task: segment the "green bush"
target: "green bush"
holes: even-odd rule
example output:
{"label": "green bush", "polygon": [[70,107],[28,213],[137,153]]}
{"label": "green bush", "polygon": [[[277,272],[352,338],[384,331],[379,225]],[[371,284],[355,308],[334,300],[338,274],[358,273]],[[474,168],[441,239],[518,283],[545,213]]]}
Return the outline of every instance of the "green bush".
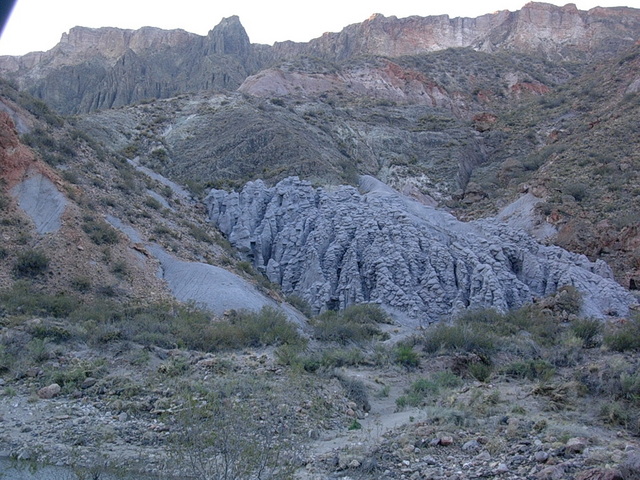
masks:
{"label": "green bush", "polygon": [[263,307],[259,312],[243,311],[235,312],[226,319],[200,324],[198,328],[194,330],[189,321],[183,323],[177,335],[188,347],[206,351],[213,351],[223,349],[229,349],[270,345],[297,344],[303,341],[295,325],[288,321],[284,313],[271,307]]}
{"label": "green bush", "polygon": [[626,322],[619,326],[614,327],[610,327],[604,336],[604,343],[609,349],[620,352],[629,351],[636,351],[640,350],[640,321],[637,317]]}
{"label": "green bush", "polygon": [[469,375],[478,381],[483,383],[487,382],[493,373],[493,366],[484,362],[475,362],[469,364],[467,368]]}
{"label": "green bush", "polygon": [[394,362],[408,369],[414,368],[418,366],[420,362],[419,354],[415,351],[411,345],[401,343],[395,346],[393,354]]}
{"label": "green bush", "polygon": [[79,300],[74,296],[62,294],[51,295],[37,291],[32,285],[25,281],[17,281],[10,289],[0,292],[0,301],[7,313],[14,314],[47,315],[59,318],[65,317],[71,314],[79,305]]}
{"label": "green bush", "polygon": [[493,335],[487,332],[485,326],[481,324],[465,323],[461,322],[453,325],[439,324],[429,328],[424,334],[422,341],[425,349],[428,353],[434,353],[442,350],[450,352],[464,352],[481,354],[486,355],[492,354],[495,348]]}
{"label": "green bush", "polygon": [[335,349],[327,349],[323,350],[320,356],[320,364],[326,368],[333,367],[337,368],[345,366],[354,366],[363,364],[365,361],[365,357],[362,351],[357,348],[339,348]]}
{"label": "green bush", "polygon": [[515,361],[508,364],[501,368],[501,373],[510,377],[531,380],[541,380],[545,381],[550,379],[554,375],[555,370],[551,364],[544,360],[528,360],[524,361]]}
{"label": "green bush", "polygon": [[313,311],[311,305],[305,300],[301,297],[297,295],[290,295],[286,297],[287,304],[288,303],[294,307],[309,319],[313,315]]}
{"label": "green bush", "polygon": [[0,344],[0,374],[7,372],[11,370],[16,360],[14,355],[7,351],[7,349],[4,345]]}
{"label": "green bush", "polygon": [[19,254],[13,266],[13,273],[18,277],[29,277],[33,278],[43,274],[49,269],[49,260],[43,251],[35,250],[27,250]]}
{"label": "green bush", "polygon": [[582,306],[582,295],[575,287],[567,285],[559,288],[555,296],[555,308],[560,312],[565,311],[570,314],[579,314]]}
{"label": "green bush", "polygon": [[349,306],[343,312],[327,311],[312,320],[314,338],[321,341],[335,342],[344,345],[351,343],[359,343],[376,339],[382,340],[390,337],[381,331],[377,324],[389,322],[388,316],[377,305],[364,304]]}
{"label": "green bush", "polygon": [[574,334],[580,339],[581,339],[585,348],[589,348],[598,346],[598,340],[603,331],[603,325],[601,321],[597,319],[578,319],[572,322],[571,328]]}
{"label": "green bush", "polygon": [[367,389],[365,385],[361,380],[348,377],[344,375],[338,375],[337,377],[344,390],[347,397],[357,404],[358,408],[366,412],[370,411],[371,407]]}
{"label": "green bush", "polygon": [[403,395],[396,400],[396,406],[401,409],[408,405],[415,407],[426,405],[426,399],[437,397],[443,389],[450,389],[460,386],[462,382],[460,378],[448,371],[442,371],[434,374],[429,378],[421,378],[413,382],[405,391]]}
{"label": "green bush", "polygon": [[91,218],[86,218],[82,228],[92,241],[97,245],[109,245],[119,243],[119,238],[118,233],[109,225],[104,221]]}
{"label": "green bush", "polygon": [[147,196],[144,201],[144,205],[154,210],[159,210],[162,208],[162,204],[155,198],[150,196]]}
{"label": "green bush", "polygon": [[91,279],[83,276],[72,278],[71,282],[71,286],[76,290],[81,293],[85,293],[91,290]]}
{"label": "green bush", "polygon": [[581,202],[583,200],[587,197],[589,188],[586,184],[577,182],[578,183],[568,183],[564,188],[562,192],[573,197],[577,202]]}

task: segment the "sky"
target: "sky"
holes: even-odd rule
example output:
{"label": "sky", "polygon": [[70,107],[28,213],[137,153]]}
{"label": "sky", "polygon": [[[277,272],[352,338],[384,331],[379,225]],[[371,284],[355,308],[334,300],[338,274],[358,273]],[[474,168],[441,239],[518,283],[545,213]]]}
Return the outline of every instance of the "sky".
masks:
{"label": "sky", "polygon": [[[364,21],[374,13],[403,18],[412,15],[425,16],[447,14],[451,17],[475,17],[500,10],[519,10],[528,0],[451,0],[445,1],[423,0],[328,0],[305,2],[298,0],[182,0],[18,0],[0,37],[0,55],[21,55],[33,51],[47,51],[60,41],[61,35],[74,26],[97,27],[116,27],[130,29],[151,26],[167,29],[180,28],[193,33],[204,35],[227,16],[238,15],[252,43],[272,44],[276,41],[290,40],[304,42],[320,36],[325,32],[337,32],[347,25]],[[640,8],[640,0],[573,0],[579,9],[587,10],[596,6],[624,6]],[[545,0],[560,6],[570,2],[561,0]]]}

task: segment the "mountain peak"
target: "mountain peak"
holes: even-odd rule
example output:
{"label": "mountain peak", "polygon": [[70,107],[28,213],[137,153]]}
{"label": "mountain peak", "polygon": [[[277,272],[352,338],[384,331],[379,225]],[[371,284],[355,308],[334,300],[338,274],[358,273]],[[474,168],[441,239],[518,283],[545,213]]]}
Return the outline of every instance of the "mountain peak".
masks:
{"label": "mountain peak", "polygon": [[237,15],[233,15],[222,19],[221,22],[208,33],[208,37],[211,41],[211,49],[215,54],[238,55],[243,58],[249,55],[251,43],[247,34]]}

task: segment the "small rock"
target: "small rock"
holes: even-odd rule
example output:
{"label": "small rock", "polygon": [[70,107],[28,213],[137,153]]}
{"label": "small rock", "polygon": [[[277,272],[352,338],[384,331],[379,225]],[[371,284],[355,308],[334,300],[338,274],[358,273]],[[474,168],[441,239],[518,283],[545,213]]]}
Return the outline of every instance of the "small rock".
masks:
{"label": "small rock", "polygon": [[623,480],[623,477],[619,471],[611,469],[607,469],[595,468],[579,473],[575,476],[575,480]]}
{"label": "small rock", "polygon": [[487,462],[491,460],[491,455],[487,450],[483,451],[475,457],[474,458],[476,461],[481,462]]}
{"label": "small rock", "polygon": [[476,451],[480,449],[480,445],[477,440],[472,440],[465,442],[461,447],[463,451]]}
{"label": "small rock", "polygon": [[535,461],[539,463],[543,463],[547,461],[549,457],[548,453],[544,451],[537,451],[534,455],[534,457]]}
{"label": "small rock", "polygon": [[50,399],[55,397],[59,395],[61,391],[61,386],[55,383],[48,386],[41,388],[37,393],[38,397],[42,399]]}
{"label": "small rock", "polygon": [[554,465],[556,466],[551,466],[544,469],[537,474],[536,477],[539,480],[562,480],[565,475],[565,469],[563,465]]}
{"label": "small rock", "polygon": [[81,387],[82,389],[86,389],[89,388],[94,385],[97,381],[98,380],[92,377],[88,377],[82,382]]}
{"label": "small rock", "polygon": [[502,463],[500,463],[496,468],[496,474],[501,474],[509,472],[509,468],[506,464]]}
{"label": "small rock", "polygon": [[444,436],[439,438],[439,445],[444,446],[448,446],[452,445],[454,441],[452,436]]}
{"label": "small rock", "polygon": [[587,441],[585,438],[575,437],[568,440],[566,444],[566,447],[565,451],[569,453],[577,454],[582,453],[585,449],[587,445]]}

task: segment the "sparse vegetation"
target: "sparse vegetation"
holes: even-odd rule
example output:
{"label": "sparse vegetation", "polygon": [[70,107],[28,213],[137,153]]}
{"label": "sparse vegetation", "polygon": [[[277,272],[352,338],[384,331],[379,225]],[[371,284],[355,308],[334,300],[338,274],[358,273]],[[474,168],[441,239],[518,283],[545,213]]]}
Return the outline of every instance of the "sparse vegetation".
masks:
{"label": "sparse vegetation", "polygon": [[92,241],[97,245],[110,245],[118,243],[119,239],[118,233],[109,225],[105,222],[91,217],[86,217],[82,227]]}
{"label": "sparse vegetation", "polygon": [[352,343],[359,343],[375,339],[383,339],[389,337],[381,331],[378,324],[389,322],[388,317],[378,306],[372,305],[356,305],[347,307],[344,311],[339,312],[333,311],[328,311],[311,320],[314,331],[314,336],[317,340],[335,342],[344,345]]}
{"label": "sparse vegetation", "polygon": [[13,267],[13,273],[18,277],[34,278],[43,274],[48,270],[50,261],[46,254],[40,250],[32,250],[30,249],[19,253]]}

